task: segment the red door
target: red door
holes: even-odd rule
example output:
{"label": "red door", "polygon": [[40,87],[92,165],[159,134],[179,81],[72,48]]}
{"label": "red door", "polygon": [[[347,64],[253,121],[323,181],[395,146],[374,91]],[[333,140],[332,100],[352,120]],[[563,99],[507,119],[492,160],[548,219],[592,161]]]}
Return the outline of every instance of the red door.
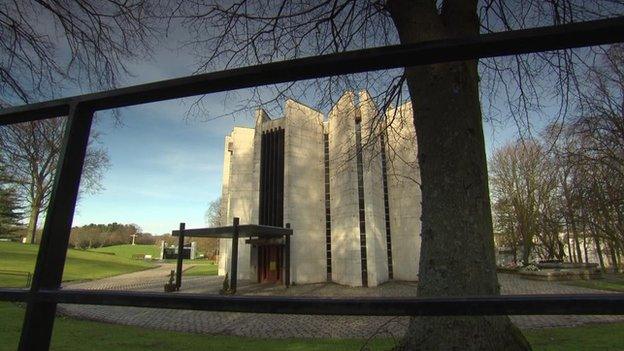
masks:
{"label": "red door", "polygon": [[263,245],[258,247],[258,282],[263,283],[267,282],[272,283],[276,283],[281,281],[282,259],[282,247],[279,245]]}

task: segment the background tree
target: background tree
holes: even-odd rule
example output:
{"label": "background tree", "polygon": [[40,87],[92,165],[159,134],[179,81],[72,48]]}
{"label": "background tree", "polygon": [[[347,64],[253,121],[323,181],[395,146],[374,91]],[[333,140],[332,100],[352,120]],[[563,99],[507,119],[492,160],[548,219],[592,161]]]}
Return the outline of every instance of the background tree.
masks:
{"label": "background tree", "polygon": [[0,97],[11,104],[31,102],[53,97],[68,87],[83,87],[99,90],[116,86],[121,78],[128,73],[127,66],[130,61],[145,57],[150,51],[150,45],[158,25],[153,11],[159,6],[158,2],[145,0],[115,1],[24,0],[20,1],[4,1],[0,3]]}
{"label": "background tree", "polygon": [[[205,222],[208,227],[215,227],[224,226],[223,219],[221,201],[221,196],[209,203],[208,207],[205,213]],[[207,258],[213,259],[218,253],[219,242],[217,238],[196,238],[195,240],[197,243],[199,250],[204,253]]]}
{"label": "background tree", "polygon": [[550,259],[562,258],[562,246],[559,239],[560,227],[560,215],[557,188],[557,170],[551,158],[546,155],[541,145],[532,141],[519,141],[505,146],[494,152],[490,164],[491,169],[490,182],[492,189],[493,207],[498,231],[508,240],[504,241],[518,254],[523,265],[529,264],[531,256],[536,250],[543,250],[540,256]]}
{"label": "background tree", "polygon": [[214,200],[210,202],[207,209],[205,213],[205,223],[210,227],[215,227],[224,226],[223,219],[223,210],[221,204],[222,199],[219,197]]}
{"label": "background tree", "polygon": [[[598,262],[603,269],[608,265],[616,269],[622,265],[624,235],[624,200],[622,193],[624,186],[624,85],[622,45],[614,45],[597,57],[597,62],[590,67],[584,89],[572,102],[576,116],[568,121],[549,125],[540,137],[530,142],[541,147],[542,152],[535,164],[519,161],[510,162],[506,155],[506,150],[525,147],[526,141],[512,144],[496,152],[491,161],[493,198],[495,205],[493,209],[499,231],[517,239],[518,230],[528,218],[516,216],[510,198],[518,194],[514,187],[509,187],[506,180],[521,175],[530,174],[543,195],[536,197],[537,210],[530,213],[528,220],[537,224],[533,242],[535,252],[540,259],[567,259],[571,262]],[[516,154],[513,159],[518,160],[526,158]],[[522,197],[528,198],[527,193],[521,193]]]}
{"label": "background tree", "polygon": [[[60,154],[65,123],[63,118],[53,118],[40,121],[17,124],[0,127],[0,166],[2,177],[1,182],[15,187],[21,202],[27,205],[28,221],[28,230],[30,238],[30,243],[35,243],[37,226],[40,215],[46,211],[53,184],[56,166]],[[97,191],[100,186],[100,180],[104,170],[108,167],[109,161],[105,150],[97,146],[97,133],[92,133],[85,161],[81,183],[81,191]]]}
{"label": "background tree", "polygon": [[23,214],[20,207],[15,189],[10,187],[0,186],[0,237],[4,238],[13,237],[15,232],[20,226],[20,224]]}
{"label": "background tree", "polygon": [[69,243],[72,247],[79,249],[87,249],[107,246],[129,244],[131,241],[131,235],[137,235],[134,243],[144,245],[152,245],[156,243],[156,238],[147,233],[143,233],[140,227],[135,224],[109,223],[111,224],[91,224],[78,227],[73,227],[71,231]]}
{"label": "background tree", "polygon": [[[158,2],[141,0],[127,1],[66,1],[31,0],[27,1],[9,1],[0,3],[0,102],[3,106],[49,99],[66,90],[88,88],[96,91],[117,86],[121,79],[129,74],[127,67],[130,62],[149,55],[152,41],[161,25],[154,11],[159,8]],[[18,187],[20,199],[28,204],[30,241],[34,242],[38,217],[46,209],[61,141],[63,123],[59,118],[0,128],[0,146],[8,151],[0,156],[0,162],[7,176],[2,180]],[[102,171],[109,162],[105,152],[92,144],[83,171],[83,190],[97,190]]]}

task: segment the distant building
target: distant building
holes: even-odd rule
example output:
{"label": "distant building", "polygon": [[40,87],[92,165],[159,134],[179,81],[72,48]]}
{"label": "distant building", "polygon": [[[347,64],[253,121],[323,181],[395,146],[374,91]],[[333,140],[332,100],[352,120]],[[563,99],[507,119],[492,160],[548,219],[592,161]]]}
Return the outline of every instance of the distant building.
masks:
{"label": "distant building", "polygon": [[[283,227],[288,222],[293,230],[291,246],[291,281],[297,283],[312,283],[330,281],[351,286],[375,286],[390,279],[413,281],[417,279],[420,248],[420,220],[421,198],[411,106],[407,104],[386,112],[389,127],[379,125],[376,107],[367,92],[356,94],[347,91],[330,111],[326,122],[322,113],[292,100],[285,101],[284,118],[272,119],[262,110],[257,111],[255,128],[235,127],[225,141],[222,194],[223,221],[229,224],[237,216],[242,224],[257,224]],[[260,282],[278,282],[283,280],[284,246],[280,240],[239,240],[238,255],[238,279],[248,279]],[[229,272],[231,239],[220,239],[219,275]],[[373,139],[368,135],[381,135]]]}

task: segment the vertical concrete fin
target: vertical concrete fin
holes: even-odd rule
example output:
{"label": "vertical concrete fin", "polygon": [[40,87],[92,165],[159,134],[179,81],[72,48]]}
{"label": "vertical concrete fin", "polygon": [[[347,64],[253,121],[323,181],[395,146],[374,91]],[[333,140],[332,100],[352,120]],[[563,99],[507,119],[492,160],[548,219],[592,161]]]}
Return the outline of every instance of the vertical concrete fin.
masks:
{"label": "vertical concrete fin", "polygon": [[396,107],[390,108],[386,111],[387,128],[386,153],[388,196],[390,212],[390,224],[392,240],[392,263],[394,280],[418,280],[418,267],[420,252],[420,218],[421,206],[420,175],[417,158],[416,134],[413,122],[413,112],[411,102],[409,101]]}
{"label": "vertical concrete fin", "polygon": [[286,99],[284,110],[284,116],[287,121],[287,124],[296,120],[301,121],[305,123],[312,123],[322,125],[324,117],[323,113],[315,109],[293,99]]}
{"label": "vertical concrete fin", "polygon": [[260,108],[255,111],[255,124],[256,128],[257,128],[267,121],[271,120],[271,119],[268,115],[264,109]]}
{"label": "vertical concrete fin", "polygon": [[347,116],[355,118],[357,112],[358,113],[355,99],[356,97],[353,91],[345,91],[342,95],[330,110],[328,117],[329,121],[333,117],[340,116],[340,118],[344,118]]}
{"label": "vertical concrete fin", "polygon": [[378,108],[369,92],[365,90],[359,91],[359,104],[358,109],[362,125],[362,144],[366,147],[377,144],[379,143],[378,136],[379,132],[383,130],[382,126],[383,119]]}

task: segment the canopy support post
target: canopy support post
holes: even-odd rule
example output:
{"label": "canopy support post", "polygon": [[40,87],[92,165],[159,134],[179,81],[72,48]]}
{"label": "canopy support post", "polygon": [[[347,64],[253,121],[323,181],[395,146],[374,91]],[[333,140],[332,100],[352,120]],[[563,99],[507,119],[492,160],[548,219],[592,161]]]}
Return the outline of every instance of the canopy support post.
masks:
{"label": "canopy support post", "polygon": [[184,239],[185,223],[180,223],[179,230],[180,231],[178,239],[178,253],[177,257],[176,278],[176,291],[180,289],[182,281],[183,260],[184,246]]}
{"label": "canopy support post", "polygon": [[239,218],[234,216],[233,221],[233,227],[234,227],[232,240],[231,259],[230,285],[231,293],[235,293],[237,288],[237,274],[238,252],[239,225]]}
{"label": "canopy support post", "polygon": [[[284,235],[284,239],[285,243],[284,248],[284,282],[286,287],[290,287],[290,235]],[[286,223],[286,228],[290,230],[290,223]]]}

